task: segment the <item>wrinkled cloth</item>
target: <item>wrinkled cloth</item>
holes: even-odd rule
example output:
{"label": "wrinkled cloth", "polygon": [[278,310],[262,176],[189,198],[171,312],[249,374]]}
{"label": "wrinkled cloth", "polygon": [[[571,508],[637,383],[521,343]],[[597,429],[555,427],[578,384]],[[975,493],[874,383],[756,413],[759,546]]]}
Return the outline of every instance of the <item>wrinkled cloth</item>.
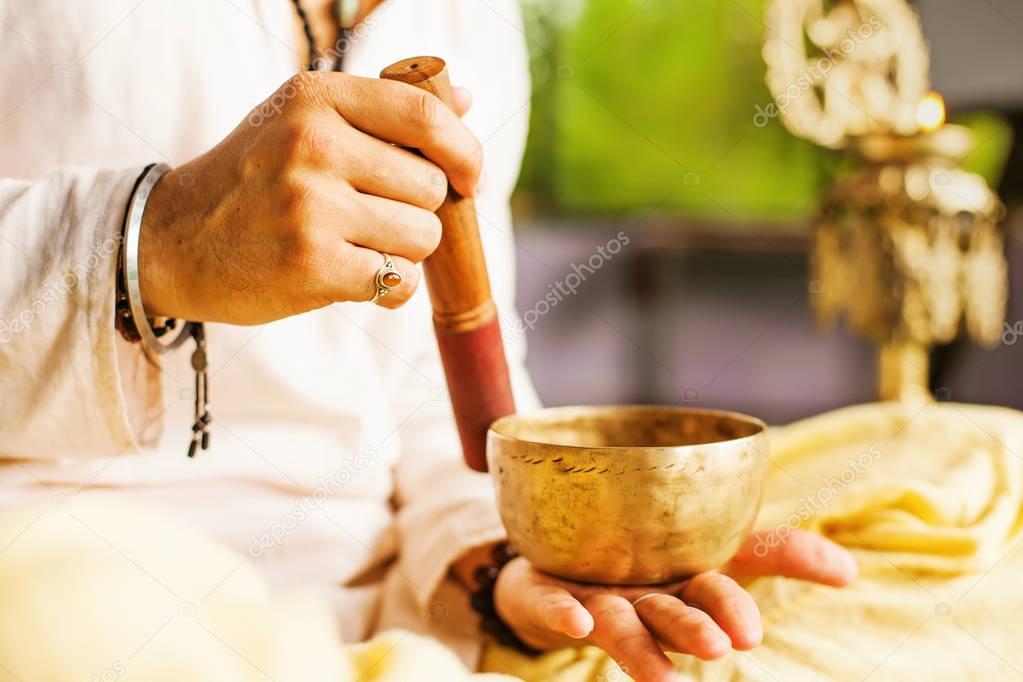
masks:
{"label": "wrinkled cloth", "polygon": [[[1020,633],[1023,588],[1023,413],[1003,408],[943,403],[908,405],[889,403],[846,408],[772,430],[769,479],[758,526],[781,531],[802,526],[850,547],[859,563],[860,577],[853,586],[838,589],[782,578],[760,578],[746,585],[762,611],[765,634],[761,647],[706,663],[687,657],[675,657],[684,680],[707,682],[817,682],[822,681],[1009,680],[1023,676],[1023,637]],[[596,648],[556,651],[532,661],[501,647],[488,647],[481,669],[518,675],[529,682],[622,682],[630,678]]]}
{"label": "wrinkled cloth", "polygon": [[258,682],[477,682],[513,679],[492,675],[471,675],[452,651],[433,640],[407,631],[388,631],[363,644],[343,646],[330,607],[313,592],[271,593],[259,572],[238,553],[162,515],[109,496],[87,492],[60,505],[33,505],[0,512],[0,597],[0,682],[75,682],[81,680],[122,680],[126,682]]}
{"label": "wrinkled cloth", "polygon": [[[113,329],[115,261],[126,203],[139,171],[150,162],[182,163],[212,148],[238,124],[259,125],[274,109],[255,108],[298,70],[307,48],[296,44],[294,8],[289,0],[106,0],[93,2],[0,0],[0,509],[74,497],[81,489],[107,493],[164,510],[236,550],[267,577],[275,590],[311,585],[330,602],[347,641],[359,641],[376,629],[398,624],[436,634],[471,657],[475,633],[446,598],[437,603],[450,563],[467,548],[503,537],[489,480],[463,466],[434,340],[425,286],[399,312],[368,304],[342,304],[256,328],[208,324],[213,448],[188,461],[185,456],[192,421],[193,379],[187,344],[155,370]],[[354,74],[374,77],[387,64],[410,55],[435,54],[447,60],[454,83],[471,88],[475,104],[465,120],[484,144],[487,183],[477,204],[495,297],[503,315],[513,315],[513,245],[508,200],[517,175],[528,122],[529,74],[518,9],[513,0],[471,2],[393,0],[381,4],[353,33],[344,64]],[[510,334],[508,354],[519,406],[526,409],[537,402],[522,367],[522,341]]]}

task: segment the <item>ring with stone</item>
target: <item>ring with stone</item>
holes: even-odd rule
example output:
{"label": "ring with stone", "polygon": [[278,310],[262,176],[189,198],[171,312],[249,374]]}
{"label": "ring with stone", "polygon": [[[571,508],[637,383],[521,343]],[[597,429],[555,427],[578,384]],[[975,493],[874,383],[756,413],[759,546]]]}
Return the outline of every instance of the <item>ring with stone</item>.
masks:
{"label": "ring with stone", "polygon": [[385,296],[390,291],[400,286],[402,279],[401,273],[395,269],[394,264],[390,256],[385,253],[381,253],[384,260],[384,264],[377,272],[374,280],[376,291],[371,301],[375,303]]}

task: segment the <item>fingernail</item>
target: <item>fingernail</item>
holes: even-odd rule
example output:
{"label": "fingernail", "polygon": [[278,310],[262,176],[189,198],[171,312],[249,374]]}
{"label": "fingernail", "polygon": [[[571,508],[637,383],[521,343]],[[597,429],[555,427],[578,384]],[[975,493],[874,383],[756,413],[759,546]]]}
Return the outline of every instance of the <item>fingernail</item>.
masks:
{"label": "fingernail", "polygon": [[565,632],[566,635],[575,639],[582,639],[590,635],[593,629],[593,625],[592,618],[589,613],[583,609],[578,609],[575,612],[571,629],[574,632]]}
{"label": "fingernail", "polygon": [[742,622],[742,636],[739,642],[730,642],[730,646],[734,645],[736,648],[745,650],[757,647],[762,643],[763,637],[763,631],[762,626],[758,623]]}
{"label": "fingernail", "polygon": [[715,627],[705,627],[702,631],[702,637],[707,648],[713,652],[713,658],[720,657],[729,651],[732,647],[732,640],[723,632]]}

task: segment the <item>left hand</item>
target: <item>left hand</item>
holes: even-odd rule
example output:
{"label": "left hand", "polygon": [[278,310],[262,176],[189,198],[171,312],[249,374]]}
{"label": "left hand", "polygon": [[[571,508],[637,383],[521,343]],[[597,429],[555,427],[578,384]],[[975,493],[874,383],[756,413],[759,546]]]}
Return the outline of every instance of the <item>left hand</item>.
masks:
{"label": "left hand", "polygon": [[761,643],[762,631],[759,611],[752,598],[735,580],[766,575],[786,576],[834,586],[845,586],[856,578],[856,564],[848,551],[827,539],[805,531],[793,530],[782,542],[766,533],[754,534],[730,563],[718,571],[704,573],[678,583],[658,586],[616,587],[575,583],[544,574],[520,557],[507,564],[498,577],[494,597],[498,614],[527,645],[543,650],[589,643],[604,649],[636,682],[666,682],[678,680],[675,667],[662,652],[667,651],[693,655],[708,660],[722,656],[730,649],[751,649]]}

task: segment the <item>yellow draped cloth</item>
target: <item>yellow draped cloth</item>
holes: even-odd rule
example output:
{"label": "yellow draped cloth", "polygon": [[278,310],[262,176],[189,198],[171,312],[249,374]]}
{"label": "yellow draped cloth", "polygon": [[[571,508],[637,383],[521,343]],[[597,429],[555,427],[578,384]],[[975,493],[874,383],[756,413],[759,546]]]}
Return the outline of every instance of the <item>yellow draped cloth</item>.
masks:
{"label": "yellow draped cloth", "polygon": [[[765,638],[761,647],[708,663],[677,656],[682,679],[704,682],[838,680],[1006,680],[1023,678],[1023,413],[1000,408],[929,402],[921,405],[877,404],[848,408],[773,430],[770,479],[759,525],[781,531],[798,526],[820,532],[854,550],[862,577],[851,588],[835,589],[782,578],[757,579],[748,585],[764,614]],[[131,507],[84,495],[0,513],[0,682],[69,682],[80,679],[211,682],[273,679],[277,682],[445,682],[498,680],[501,672],[531,682],[626,682],[629,678],[596,648],[555,651],[533,660],[493,645],[485,650],[481,674],[471,677],[451,651],[410,633],[388,632],[365,644],[339,647],[331,611],[316,597],[272,595],[251,563],[208,538]]]}
{"label": "yellow draped cloth", "polygon": [[[762,610],[765,630],[764,644],[752,652],[736,652],[710,663],[677,656],[682,679],[709,682],[741,681],[796,682],[807,680],[1006,680],[1023,678],[1023,413],[1008,409],[948,403],[908,404],[885,403],[850,407],[772,430],[770,478],[758,526],[782,530],[798,526],[819,532],[852,549],[860,566],[860,579],[851,587],[836,589],[783,578],[760,578],[747,585]],[[512,674],[530,682],[623,682],[630,679],[597,649],[557,651],[532,661],[504,648],[489,647],[481,669]]]}

